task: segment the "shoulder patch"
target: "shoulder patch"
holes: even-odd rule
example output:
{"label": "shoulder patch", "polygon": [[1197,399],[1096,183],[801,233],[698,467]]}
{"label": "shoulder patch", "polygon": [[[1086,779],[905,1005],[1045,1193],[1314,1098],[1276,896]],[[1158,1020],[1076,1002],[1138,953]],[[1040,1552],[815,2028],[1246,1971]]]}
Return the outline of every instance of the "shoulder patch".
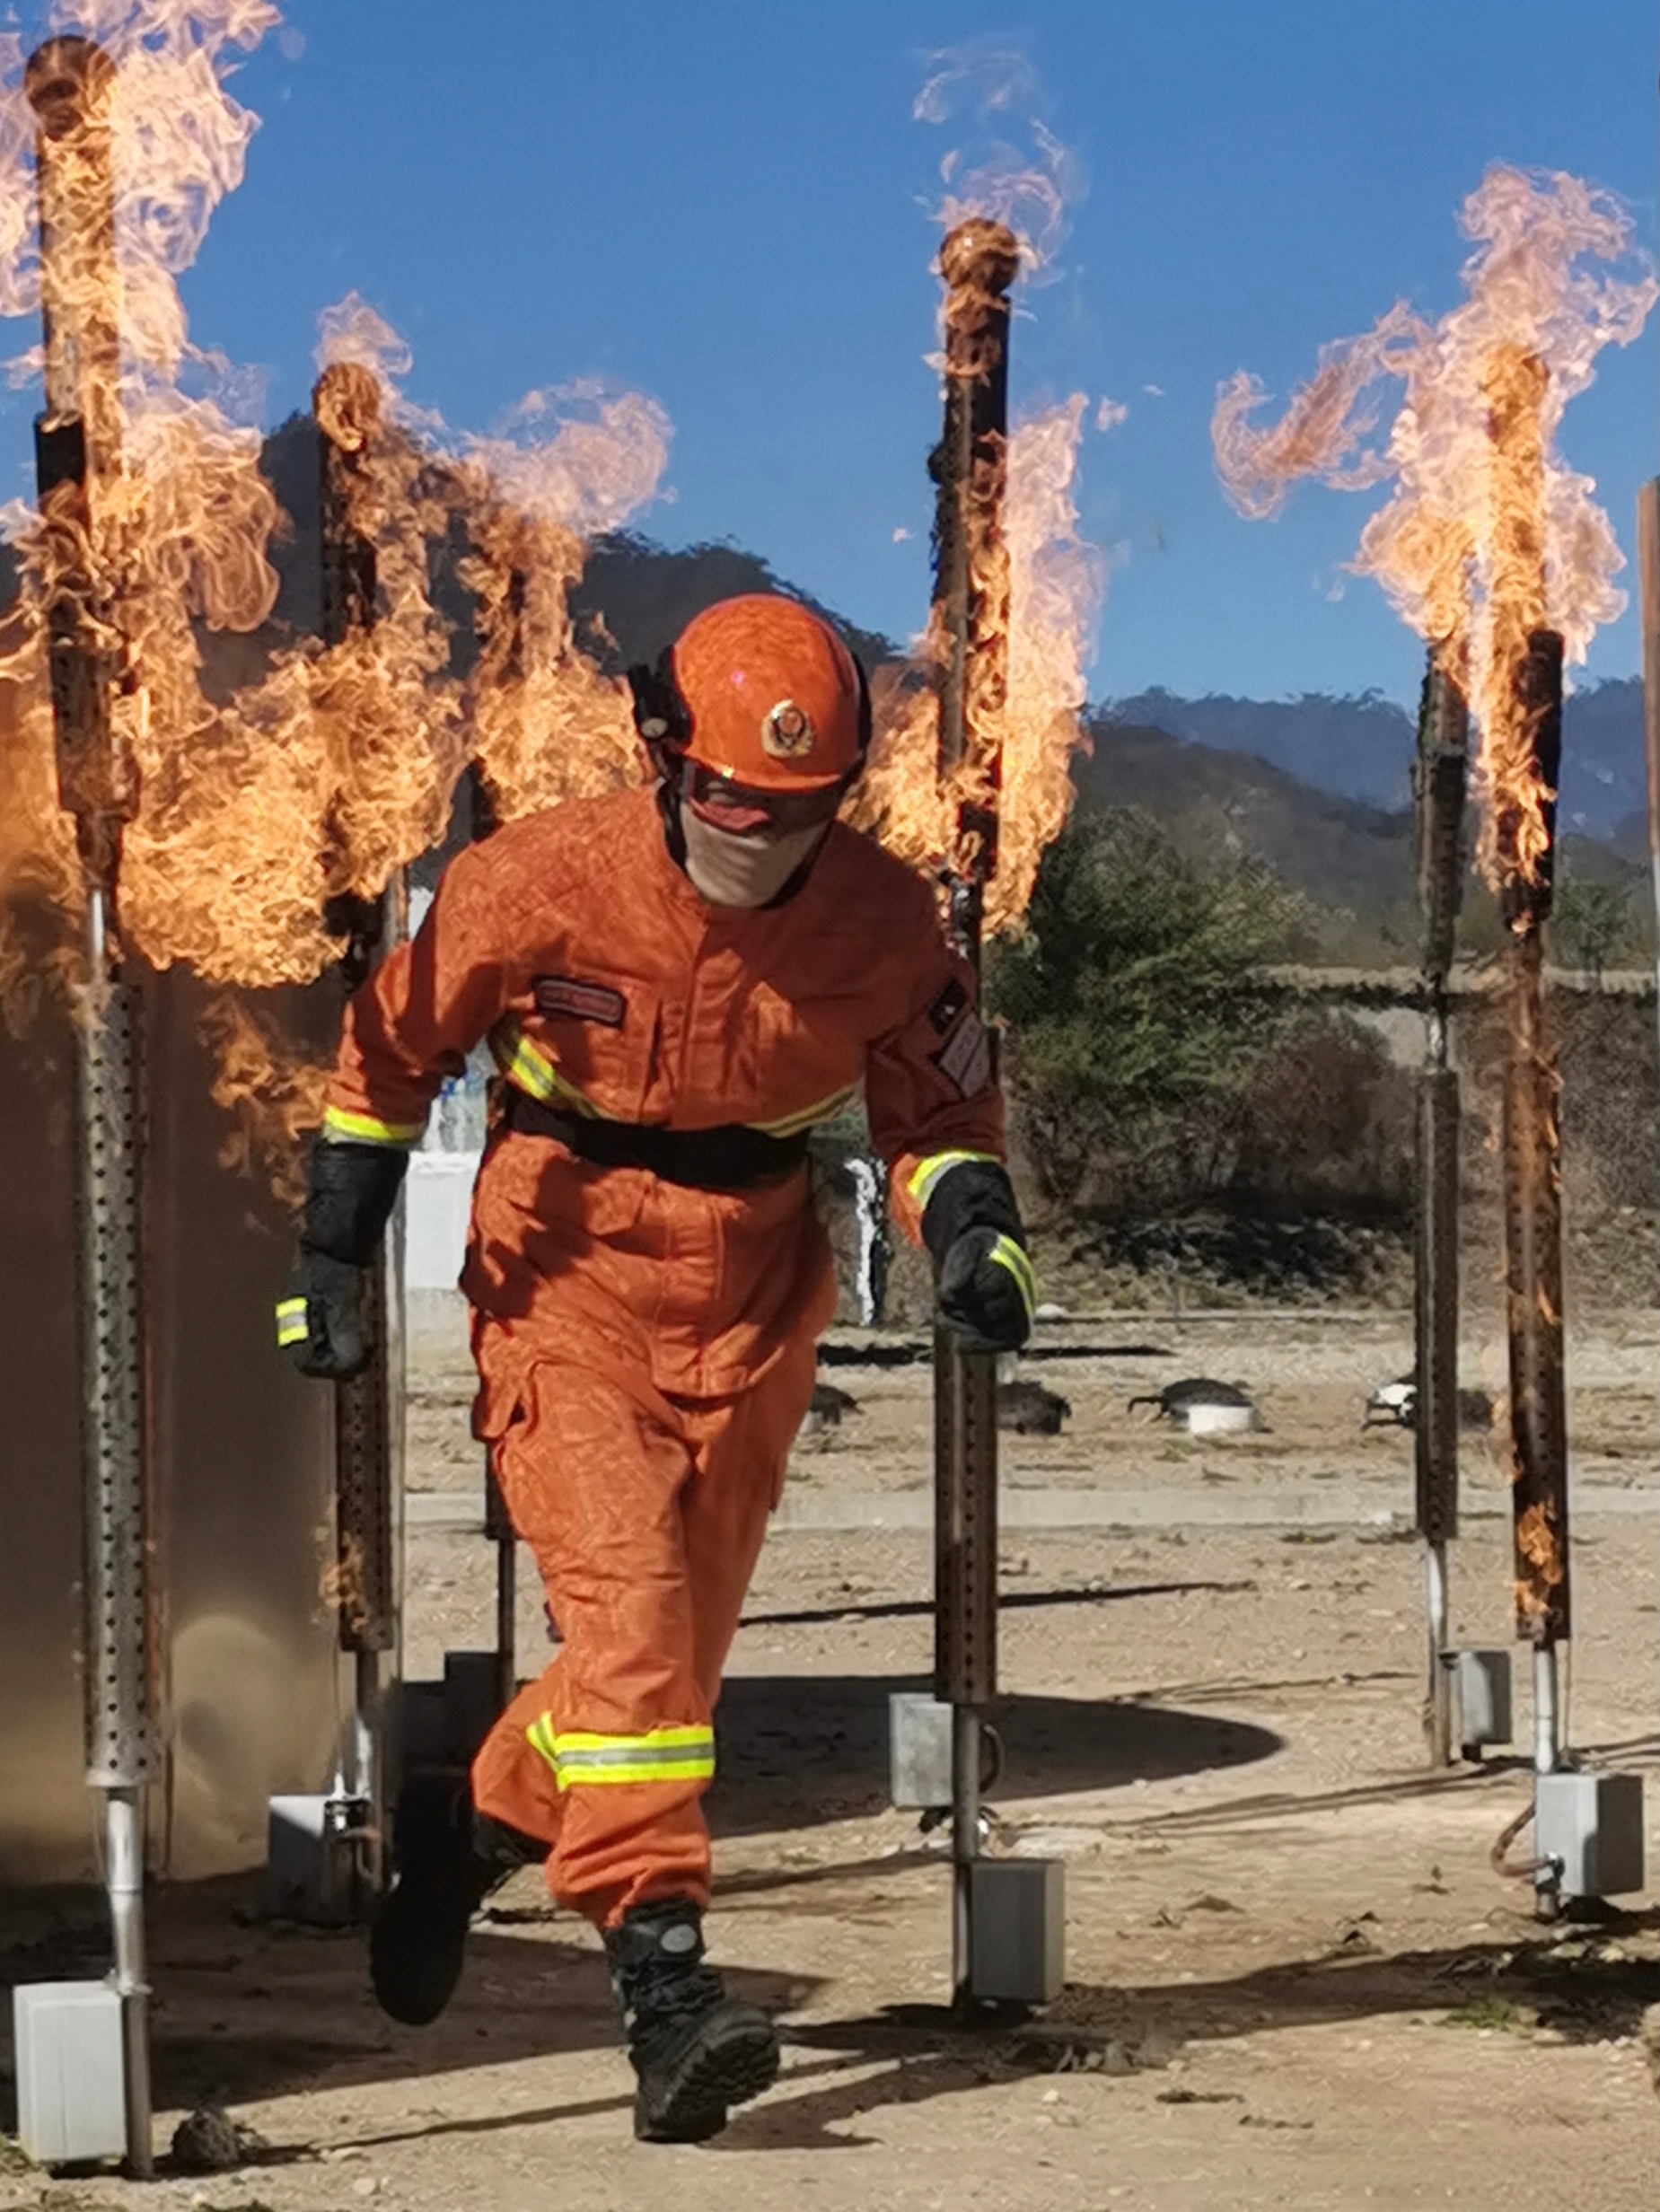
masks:
{"label": "shoulder patch", "polygon": [[975,1099],[987,1090],[994,1078],[993,1039],[975,1010],[967,1004],[965,993],[958,1016],[939,1050],[931,1056],[935,1063],[962,1100]]}
{"label": "shoulder patch", "polygon": [[623,994],[611,986],[560,976],[540,976],[533,979],[532,990],[536,1009],[542,1014],[595,1023],[612,1028],[621,1028],[624,1021],[627,1003]]}
{"label": "shoulder patch", "polygon": [[928,1007],[928,1016],[937,1034],[944,1036],[950,1031],[969,1003],[969,995],[961,982],[953,978]]}

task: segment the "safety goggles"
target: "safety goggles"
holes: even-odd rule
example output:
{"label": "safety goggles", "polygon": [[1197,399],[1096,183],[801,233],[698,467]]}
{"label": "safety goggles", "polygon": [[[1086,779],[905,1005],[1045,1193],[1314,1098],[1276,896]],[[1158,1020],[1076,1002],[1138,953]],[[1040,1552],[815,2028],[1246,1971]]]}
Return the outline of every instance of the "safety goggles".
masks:
{"label": "safety goggles", "polygon": [[786,833],[826,824],[836,816],[847,786],[844,779],[809,790],[777,791],[743,785],[684,757],[679,764],[678,787],[681,799],[704,823],[735,836],[754,835],[763,830]]}

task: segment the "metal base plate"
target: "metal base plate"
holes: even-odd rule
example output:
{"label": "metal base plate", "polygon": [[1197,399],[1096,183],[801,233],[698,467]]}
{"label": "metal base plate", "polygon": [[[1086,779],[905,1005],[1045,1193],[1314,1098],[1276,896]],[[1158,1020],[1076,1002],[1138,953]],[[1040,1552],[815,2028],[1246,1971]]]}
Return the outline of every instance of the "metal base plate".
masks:
{"label": "metal base plate", "polygon": [[48,2166],[120,2157],[127,2149],[121,2003],[114,1989],[101,1982],[61,1982],[19,1986],[13,1991],[19,2143],[25,2155],[40,2165]]}

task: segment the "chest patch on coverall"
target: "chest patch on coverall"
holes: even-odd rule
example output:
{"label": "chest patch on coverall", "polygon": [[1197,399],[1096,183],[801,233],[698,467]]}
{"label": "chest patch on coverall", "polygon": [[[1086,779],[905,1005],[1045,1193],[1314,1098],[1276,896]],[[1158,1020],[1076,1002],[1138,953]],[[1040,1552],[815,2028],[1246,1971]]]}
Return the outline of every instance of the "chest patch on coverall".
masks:
{"label": "chest patch on coverall", "polygon": [[611,987],[566,977],[542,976],[533,979],[532,989],[536,1006],[540,1013],[596,1023],[610,1028],[621,1028],[627,1009],[624,995]]}

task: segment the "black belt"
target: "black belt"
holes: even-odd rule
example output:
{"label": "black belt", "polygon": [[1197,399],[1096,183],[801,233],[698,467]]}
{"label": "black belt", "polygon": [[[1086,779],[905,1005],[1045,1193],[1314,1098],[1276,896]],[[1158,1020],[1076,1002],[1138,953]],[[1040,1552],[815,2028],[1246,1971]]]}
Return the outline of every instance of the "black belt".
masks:
{"label": "black belt", "polygon": [[586,1116],[539,1102],[507,1084],[500,1125],[512,1131],[557,1139],[580,1158],[601,1166],[644,1169],[669,1183],[716,1192],[742,1189],[785,1178],[802,1165],[809,1154],[806,1131],[779,1137],[744,1125],[725,1125],[704,1129],[681,1130]]}

